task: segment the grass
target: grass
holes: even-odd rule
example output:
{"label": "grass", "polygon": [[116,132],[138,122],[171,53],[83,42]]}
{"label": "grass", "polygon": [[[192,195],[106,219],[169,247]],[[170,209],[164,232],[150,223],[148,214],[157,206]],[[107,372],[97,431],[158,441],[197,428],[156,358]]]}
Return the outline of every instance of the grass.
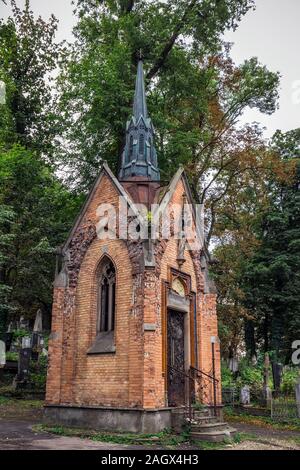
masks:
{"label": "grass", "polygon": [[[85,438],[98,442],[103,442],[119,444],[156,446],[164,448],[176,449],[177,448],[184,445],[190,445],[188,432],[184,432],[179,435],[175,435],[169,429],[156,434],[141,434],[119,433],[98,432],[96,431],[77,428],[71,428],[59,426],[37,425],[32,428],[36,431],[40,431],[47,432],[61,436]],[[229,445],[233,445],[248,440],[256,440],[255,436],[249,433],[236,433],[233,439],[229,439],[222,442],[215,443],[203,441],[201,442],[193,442],[194,446],[198,447],[202,450],[219,450]]]}
{"label": "grass", "polygon": [[222,442],[212,442],[204,441],[196,443],[201,450],[222,450],[224,447],[233,446],[242,442],[251,440],[254,441],[257,439],[255,435],[249,433],[239,432],[237,433],[236,433],[232,439],[226,439]]}
{"label": "grass", "polygon": [[43,401],[40,400],[24,399],[13,398],[1,395],[0,396],[0,417],[27,418],[37,418],[41,416],[43,405]]}
{"label": "grass", "polygon": [[247,415],[246,413],[240,414],[235,414],[233,409],[229,409],[225,409],[224,416],[226,421],[233,422],[238,422],[246,424],[250,424],[262,427],[269,429],[292,431],[300,431],[300,420],[298,419],[291,420],[288,422],[281,422],[275,421],[269,417]]}
{"label": "grass", "polygon": [[175,448],[186,443],[188,440],[188,434],[184,433],[177,435],[173,434],[169,429],[156,434],[142,434],[120,433],[99,432],[91,430],[76,428],[71,428],[59,426],[38,425],[33,427],[37,431],[43,431],[62,436],[85,438],[98,442],[107,442],[119,444],[136,445],[153,445],[168,448]]}
{"label": "grass", "polygon": [[43,404],[43,400],[36,400],[24,399],[12,398],[0,395],[0,407],[3,406],[8,406],[26,409],[31,409],[33,408],[38,409],[42,408]]}

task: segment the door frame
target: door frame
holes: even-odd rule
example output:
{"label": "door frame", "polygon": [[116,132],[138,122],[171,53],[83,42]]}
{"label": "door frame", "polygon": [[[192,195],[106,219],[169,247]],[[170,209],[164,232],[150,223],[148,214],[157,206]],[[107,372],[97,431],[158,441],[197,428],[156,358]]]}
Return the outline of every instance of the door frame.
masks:
{"label": "door frame", "polygon": [[[184,338],[185,360],[185,370],[187,373],[191,366],[197,367],[198,359],[197,355],[198,355],[197,315],[196,294],[191,288],[191,276],[170,266],[168,268],[168,280],[162,280],[161,306],[162,332],[162,374],[164,379],[165,389],[165,403],[168,407],[168,363],[167,324],[169,310],[177,310],[184,314]],[[172,288],[173,279],[179,278],[185,287],[184,305],[180,306],[180,301],[176,307],[173,302],[174,296],[174,292]],[[174,304],[170,306],[170,301]]]}

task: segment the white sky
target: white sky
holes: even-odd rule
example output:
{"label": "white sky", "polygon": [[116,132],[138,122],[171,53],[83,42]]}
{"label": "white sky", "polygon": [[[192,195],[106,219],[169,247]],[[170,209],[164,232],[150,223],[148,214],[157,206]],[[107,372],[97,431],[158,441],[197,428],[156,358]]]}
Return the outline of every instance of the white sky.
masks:
{"label": "white sky", "polygon": [[[266,127],[265,135],[269,138],[277,129],[288,130],[300,127],[300,0],[256,0],[256,11],[247,13],[236,32],[228,32],[225,36],[226,41],[235,42],[232,51],[232,56],[237,64],[253,56],[257,56],[260,62],[273,71],[279,71],[281,75],[281,83],[279,109],[271,117],[252,110],[247,110],[243,118],[245,122],[257,121]],[[52,12],[59,20],[58,40],[66,39],[72,41],[72,28],[75,22],[71,0],[31,0],[31,7],[35,13],[47,18]],[[10,9],[1,4],[0,9],[1,17],[7,17]],[[24,0],[16,0],[19,6],[24,5]]]}

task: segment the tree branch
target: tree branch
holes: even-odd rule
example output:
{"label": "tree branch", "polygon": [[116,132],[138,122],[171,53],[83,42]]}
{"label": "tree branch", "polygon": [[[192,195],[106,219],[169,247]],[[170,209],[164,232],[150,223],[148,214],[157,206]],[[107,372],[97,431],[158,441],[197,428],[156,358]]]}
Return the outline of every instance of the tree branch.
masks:
{"label": "tree branch", "polygon": [[161,54],[147,74],[147,78],[150,79],[153,77],[164,64],[174,44],[181,32],[185,24],[187,19],[190,12],[194,7],[198,0],[192,0],[187,7],[181,19],[176,26],[172,35],[162,51]]}

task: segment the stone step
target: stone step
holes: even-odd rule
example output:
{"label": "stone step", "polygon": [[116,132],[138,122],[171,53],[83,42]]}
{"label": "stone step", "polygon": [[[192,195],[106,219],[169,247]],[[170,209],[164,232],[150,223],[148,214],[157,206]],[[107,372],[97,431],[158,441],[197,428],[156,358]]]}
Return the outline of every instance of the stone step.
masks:
{"label": "stone step", "polygon": [[198,417],[205,416],[211,416],[210,411],[208,408],[204,408],[203,410],[194,410],[194,416],[196,417],[200,416]]}
{"label": "stone step", "polygon": [[197,432],[202,433],[200,432],[220,431],[224,431],[228,428],[228,424],[224,422],[212,422],[214,423],[196,424],[192,424],[191,427],[191,432]]}
{"label": "stone step", "polygon": [[216,417],[212,416],[203,416],[197,417],[195,416],[194,420],[198,423],[194,425],[201,424],[199,425],[213,423],[218,423],[219,421],[220,420]]}
{"label": "stone step", "polygon": [[230,427],[228,425],[226,430],[211,431],[201,432],[191,432],[190,436],[191,440],[196,441],[221,442],[222,442],[227,439],[232,439],[236,431],[235,429]]}

